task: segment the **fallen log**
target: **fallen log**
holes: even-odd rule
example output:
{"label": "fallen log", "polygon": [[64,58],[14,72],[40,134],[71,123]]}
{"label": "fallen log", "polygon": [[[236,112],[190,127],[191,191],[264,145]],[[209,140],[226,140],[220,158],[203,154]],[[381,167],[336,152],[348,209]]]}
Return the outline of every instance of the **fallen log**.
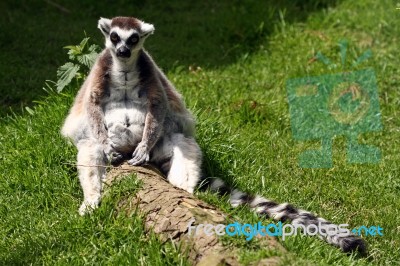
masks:
{"label": "fallen log", "polygon": [[[119,203],[118,211],[124,211],[129,214],[137,211],[144,216],[145,227],[147,231],[151,230],[158,235],[162,241],[172,241],[179,244],[187,252],[189,261],[194,265],[205,265],[209,266],[218,265],[240,265],[239,261],[237,248],[230,246],[224,246],[216,234],[209,236],[204,234],[204,230],[199,231],[198,235],[193,233],[189,234],[188,223],[193,220],[193,225],[204,224],[226,224],[227,215],[208,204],[194,197],[194,195],[188,193],[169,184],[161,174],[155,169],[150,166],[142,167],[136,167],[124,164],[116,168],[113,168],[107,175],[105,191],[114,182],[135,173],[137,177],[142,183],[141,189],[138,193],[123,200]],[[280,252],[284,251],[283,247],[273,238],[269,237],[262,237],[262,248],[278,250]],[[272,257],[253,262],[252,265],[275,265],[279,264],[279,257]]]}

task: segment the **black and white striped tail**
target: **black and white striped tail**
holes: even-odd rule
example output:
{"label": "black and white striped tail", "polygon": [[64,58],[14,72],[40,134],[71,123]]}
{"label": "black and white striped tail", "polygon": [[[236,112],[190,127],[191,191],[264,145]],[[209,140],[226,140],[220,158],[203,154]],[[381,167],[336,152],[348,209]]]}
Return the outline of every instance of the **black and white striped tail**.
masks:
{"label": "black and white striped tail", "polygon": [[[219,178],[207,178],[200,188],[208,188],[213,192],[215,192],[221,195],[230,195],[230,202],[233,207],[236,207],[246,205],[252,210],[261,216],[284,222],[289,221],[293,224],[298,224],[306,227],[312,224],[318,226],[319,224],[325,226],[333,225],[332,223],[307,211],[295,208],[292,204],[284,203],[280,204],[260,196],[253,196],[228,186]],[[344,236],[335,235],[331,236],[318,233],[318,237],[324,240],[328,243],[338,247],[344,252],[349,253],[357,250],[360,254],[365,255],[367,251],[366,244],[364,240],[350,232],[348,235]]]}

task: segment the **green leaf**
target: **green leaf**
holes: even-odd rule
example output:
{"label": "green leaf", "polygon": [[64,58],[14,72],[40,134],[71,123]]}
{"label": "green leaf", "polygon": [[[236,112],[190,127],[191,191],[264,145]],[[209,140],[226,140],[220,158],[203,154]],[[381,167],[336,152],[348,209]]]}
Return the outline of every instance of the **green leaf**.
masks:
{"label": "green leaf", "polygon": [[79,46],[81,49],[82,52],[85,47],[89,39],[89,37],[87,37],[83,39],[79,45]]}
{"label": "green leaf", "polygon": [[90,68],[92,67],[96,59],[97,59],[98,53],[94,52],[90,52],[92,53],[84,54],[80,55],[76,57],[79,63],[80,63]]}
{"label": "green leaf", "polygon": [[57,91],[60,92],[68,85],[69,85],[72,80],[76,75],[78,72],[80,68],[80,66],[69,62],[61,66],[57,71],[57,75],[58,79],[57,84]]}
{"label": "green leaf", "polygon": [[87,37],[82,40],[79,45],[73,45],[65,46],[64,49],[68,49],[69,51],[67,52],[70,60],[77,60],[82,64],[90,68],[93,64],[97,56],[98,52],[101,48],[99,46],[94,44],[88,47],[87,48],[88,44],[89,37]]}
{"label": "green leaf", "polygon": [[77,55],[81,54],[81,50],[79,46],[66,46],[63,48],[68,49],[69,49],[68,53],[69,57],[70,60],[74,60],[75,59]]}
{"label": "green leaf", "polygon": [[100,46],[96,45],[97,44],[92,44],[89,48],[88,50],[91,52],[96,52],[96,54],[99,50],[100,52]]}

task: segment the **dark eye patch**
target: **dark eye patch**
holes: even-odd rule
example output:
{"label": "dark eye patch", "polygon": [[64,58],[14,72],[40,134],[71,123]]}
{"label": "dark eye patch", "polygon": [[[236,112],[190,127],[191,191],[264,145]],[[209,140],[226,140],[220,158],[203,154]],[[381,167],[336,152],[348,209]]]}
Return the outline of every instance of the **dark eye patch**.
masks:
{"label": "dark eye patch", "polygon": [[112,32],[110,35],[110,39],[111,41],[114,45],[118,43],[120,40],[120,38],[116,32]]}
{"label": "dark eye patch", "polygon": [[126,43],[129,45],[134,45],[138,43],[139,41],[139,35],[136,33],[133,34],[128,38]]}

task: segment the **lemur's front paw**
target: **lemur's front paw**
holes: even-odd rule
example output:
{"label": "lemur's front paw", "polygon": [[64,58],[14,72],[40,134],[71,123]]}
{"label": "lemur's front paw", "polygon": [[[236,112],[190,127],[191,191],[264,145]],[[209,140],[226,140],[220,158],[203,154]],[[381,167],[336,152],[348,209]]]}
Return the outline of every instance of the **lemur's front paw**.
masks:
{"label": "lemur's front paw", "polygon": [[144,163],[149,161],[149,150],[147,144],[144,144],[142,141],[136,148],[132,155],[132,159],[128,161],[129,164],[134,165],[140,165]]}
{"label": "lemur's front paw", "polygon": [[108,161],[114,166],[118,165],[122,163],[124,159],[124,155],[121,153],[115,150],[115,149],[112,144],[113,143],[108,143],[104,150],[104,152]]}

